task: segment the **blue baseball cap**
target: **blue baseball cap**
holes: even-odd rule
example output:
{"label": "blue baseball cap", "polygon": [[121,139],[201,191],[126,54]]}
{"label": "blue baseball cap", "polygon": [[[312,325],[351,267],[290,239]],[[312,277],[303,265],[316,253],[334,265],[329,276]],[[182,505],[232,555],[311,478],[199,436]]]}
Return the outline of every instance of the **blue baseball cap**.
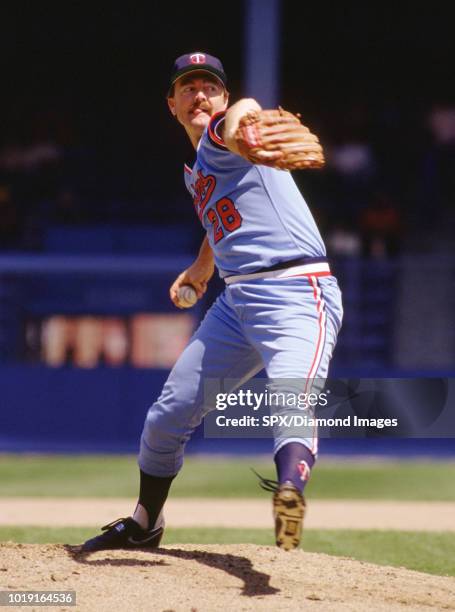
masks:
{"label": "blue baseball cap", "polygon": [[183,75],[193,71],[202,71],[210,73],[216,76],[221,83],[226,87],[227,81],[227,77],[224,71],[223,65],[219,59],[211,55],[199,51],[195,51],[181,56],[176,59],[173,68],[168,93],[169,95],[175,82]]}

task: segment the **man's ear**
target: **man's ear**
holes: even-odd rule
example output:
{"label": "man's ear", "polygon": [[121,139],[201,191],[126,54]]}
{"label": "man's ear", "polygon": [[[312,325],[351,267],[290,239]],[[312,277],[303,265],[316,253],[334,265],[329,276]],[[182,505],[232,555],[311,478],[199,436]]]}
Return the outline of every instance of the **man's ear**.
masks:
{"label": "man's ear", "polygon": [[170,111],[173,116],[176,116],[175,102],[173,98],[167,98],[167,100],[168,106]]}
{"label": "man's ear", "polygon": [[224,91],[224,95],[225,103],[227,104],[229,100],[229,95],[230,95],[228,90],[225,89]]}

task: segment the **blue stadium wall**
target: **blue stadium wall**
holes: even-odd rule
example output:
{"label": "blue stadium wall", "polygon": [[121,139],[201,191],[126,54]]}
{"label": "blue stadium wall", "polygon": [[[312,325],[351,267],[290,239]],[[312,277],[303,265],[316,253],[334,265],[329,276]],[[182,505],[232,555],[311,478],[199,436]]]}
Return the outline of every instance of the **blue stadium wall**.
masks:
{"label": "blue stadium wall", "polygon": [[[0,259],[0,452],[137,452],[145,412],[159,394],[167,375],[167,370],[99,367],[89,370],[68,367],[54,368],[22,362],[17,346],[21,318],[28,315],[44,315],[57,312],[70,314],[93,311],[93,302],[84,303],[84,295],[96,300],[99,314],[129,314],[144,310],[163,312],[171,310],[167,293],[170,282],[190,261],[184,257],[164,261],[160,258],[120,258],[12,256]],[[346,317],[333,363],[332,377],[351,377],[448,376],[453,365],[453,340],[449,326],[441,326],[442,310],[434,320],[445,332],[426,355],[422,348],[427,347],[432,320],[419,318],[419,308],[424,312],[437,290],[437,276],[433,270],[439,270],[441,289],[447,290],[447,277],[453,275],[453,261],[444,268],[440,260],[427,263],[425,272],[434,278],[432,295],[415,300],[413,294],[421,291],[421,262],[399,262],[338,261],[336,267],[344,293]],[[455,454],[454,440],[322,440],[322,453]],[[207,440],[199,427],[188,446],[189,452],[270,452],[271,440]],[[397,299],[391,300],[390,284],[401,291],[403,303],[412,305],[412,313],[405,314]],[[420,333],[425,321],[425,334],[406,336],[406,327],[400,323],[400,317],[407,320],[412,314],[417,320],[407,328]],[[118,298],[123,283],[134,288],[124,301]],[[444,302],[448,313],[453,312],[453,304],[446,296]],[[214,293],[222,287],[215,284]]]}

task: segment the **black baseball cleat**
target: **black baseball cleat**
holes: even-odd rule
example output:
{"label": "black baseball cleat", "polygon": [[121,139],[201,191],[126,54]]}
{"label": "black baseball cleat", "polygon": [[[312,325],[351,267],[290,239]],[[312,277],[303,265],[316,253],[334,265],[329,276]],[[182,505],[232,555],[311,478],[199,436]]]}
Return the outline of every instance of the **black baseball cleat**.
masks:
{"label": "black baseball cleat", "polygon": [[280,548],[287,551],[297,548],[299,546],[302,532],[303,519],[305,514],[306,504],[304,497],[291,481],[280,484],[276,481],[263,478],[253,470],[260,480],[259,484],[265,490],[274,493],[273,498],[273,515],[275,522],[275,533],[276,545]]}
{"label": "black baseball cleat", "polygon": [[131,517],[118,519],[107,525],[101,528],[104,533],[86,541],[82,546],[79,552],[84,553],[93,552],[101,550],[155,548],[159,546],[164,530],[164,518],[160,516],[152,529],[146,530],[142,529],[138,523]]}

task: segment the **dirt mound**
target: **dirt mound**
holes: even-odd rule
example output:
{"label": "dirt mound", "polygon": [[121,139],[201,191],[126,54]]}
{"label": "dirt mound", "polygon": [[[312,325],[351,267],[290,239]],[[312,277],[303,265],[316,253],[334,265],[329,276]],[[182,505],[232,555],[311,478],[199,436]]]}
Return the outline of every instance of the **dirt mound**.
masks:
{"label": "dirt mound", "polygon": [[105,551],[82,557],[73,548],[60,545],[33,545],[6,543],[0,545],[0,590],[75,590],[77,594],[77,608],[61,607],[52,610],[121,611],[214,612],[220,610],[317,610],[322,611],[395,610],[420,611],[432,609],[455,610],[455,579],[424,574],[399,568],[383,567],[350,559],[296,551],[286,553],[274,548],[249,545],[174,545],[151,552],[127,551]]}

